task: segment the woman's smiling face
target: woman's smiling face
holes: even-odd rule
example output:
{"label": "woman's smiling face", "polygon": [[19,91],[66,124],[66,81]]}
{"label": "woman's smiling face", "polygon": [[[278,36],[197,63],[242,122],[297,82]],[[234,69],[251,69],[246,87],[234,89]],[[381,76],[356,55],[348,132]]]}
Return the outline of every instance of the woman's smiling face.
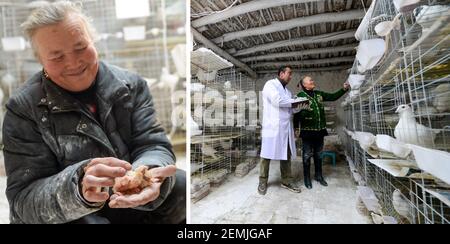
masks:
{"label": "woman's smiling face", "polygon": [[37,53],[38,58],[51,80],[58,85],[63,88],[70,91],[77,92],[85,90],[91,86],[97,74],[99,65],[96,50],[92,39],[89,34],[85,24],[79,16],[70,13],[63,21],[57,24],[44,27],[37,29],[33,37],[33,43]]}

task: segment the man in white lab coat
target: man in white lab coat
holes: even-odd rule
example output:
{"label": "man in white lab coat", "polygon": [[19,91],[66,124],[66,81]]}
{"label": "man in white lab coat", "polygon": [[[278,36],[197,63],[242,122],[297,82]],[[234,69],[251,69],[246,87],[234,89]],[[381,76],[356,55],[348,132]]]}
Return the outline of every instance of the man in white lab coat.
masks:
{"label": "man in white lab coat", "polygon": [[279,69],[277,78],[267,81],[262,91],[263,97],[263,111],[262,134],[261,162],[260,171],[260,178],[258,188],[258,192],[262,195],[266,194],[270,160],[280,160],[280,166],[282,181],[282,187],[297,193],[300,193],[300,187],[293,182],[291,171],[291,159],[296,158],[296,150],[292,118],[294,112],[299,112],[297,110],[299,103],[295,103],[291,93],[286,86],[291,81],[292,69],[288,66],[284,66]]}

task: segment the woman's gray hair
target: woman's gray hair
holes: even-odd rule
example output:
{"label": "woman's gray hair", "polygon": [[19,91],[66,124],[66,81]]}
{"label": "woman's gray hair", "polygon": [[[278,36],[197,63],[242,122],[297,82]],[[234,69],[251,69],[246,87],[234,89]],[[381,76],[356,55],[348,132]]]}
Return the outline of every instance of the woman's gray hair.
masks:
{"label": "woman's gray hair", "polygon": [[65,20],[66,17],[70,14],[74,14],[80,17],[84,23],[87,29],[88,33],[92,40],[96,40],[97,36],[96,32],[92,24],[92,19],[82,13],[82,2],[73,2],[64,0],[51,3],[47,3],[33,10],[25,22],[21,24],[21,26],[27,38],[31,43],[35,52],[36,50],[35,46],[33,42],[33,37],[36,31],[40,28],[51,25],[57,24]]}

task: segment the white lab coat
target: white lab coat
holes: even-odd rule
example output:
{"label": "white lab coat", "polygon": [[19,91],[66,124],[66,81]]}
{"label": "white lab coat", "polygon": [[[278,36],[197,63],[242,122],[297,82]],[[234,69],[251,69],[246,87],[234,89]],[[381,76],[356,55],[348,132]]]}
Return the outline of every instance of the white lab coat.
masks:
{"label": "white lab coat", "polygon": [[265,159],[278,160],[287,160],[287,150],[289,144],[292,159],[296,159],[296,150],[293,125],[293,114],[300,111],[292,109],[292,103],[294,100],[290,91],[282,85],[278,79],[273,79],[266,82],[262,92],[263,96],[263,111],[262,134],[262,144],[260,156]]}

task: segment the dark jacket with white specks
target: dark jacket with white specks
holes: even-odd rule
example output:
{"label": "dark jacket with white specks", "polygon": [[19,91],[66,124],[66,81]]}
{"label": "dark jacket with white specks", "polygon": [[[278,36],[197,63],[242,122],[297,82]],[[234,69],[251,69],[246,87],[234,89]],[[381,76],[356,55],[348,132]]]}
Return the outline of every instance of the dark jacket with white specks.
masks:
{"label": "dark jacket with white specks", "polygon": [[[157,124],[152,99],[145,81],[138,76],[111,65],[101,62],[97,78],[97,99],[99,123],[87,109],[65,91],[43,76],[41,72],[32,77],[8,102],[3,126],[4,154],[7,177],[7,188],[6,192],[10,207],[10,223],[66,223],[102,209],[103,204],[90,204],[84,200],[79,191],[84,166],[94,157],[114,157],[125,160],[133,164],[133,168],[143,165],[155,167],[173,164],[175,160],[170,144],[162,128]],[[170,193],[176,179],[169,176],[161,187],[160,198],[138,209],[151,211],[159,207]]]}

